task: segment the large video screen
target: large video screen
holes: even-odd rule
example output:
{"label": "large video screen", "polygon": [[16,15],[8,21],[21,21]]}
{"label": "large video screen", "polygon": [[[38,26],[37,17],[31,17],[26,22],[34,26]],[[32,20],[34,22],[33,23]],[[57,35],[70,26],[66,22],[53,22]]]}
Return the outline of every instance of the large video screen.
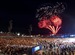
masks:
{"label": "large video screen", "polygon": [[41,46],[36,46],[32,48],[32,53],[37,52],[35,51],[41,50]]}

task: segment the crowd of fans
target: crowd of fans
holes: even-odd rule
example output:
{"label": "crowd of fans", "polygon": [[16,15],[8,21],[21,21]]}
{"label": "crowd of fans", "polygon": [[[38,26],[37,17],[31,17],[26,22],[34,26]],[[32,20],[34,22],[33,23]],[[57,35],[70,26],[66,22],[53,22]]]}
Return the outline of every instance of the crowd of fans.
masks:
{"label": "crowd of fans", "polygon": [[29,54],[28,53],[28,52],[31,53],[29,52],[32,47],[37,45],[36,41],[32,38],[26,37],[28,38],[18,37],[19,38],[13,37],[1,37],[0,40],[0,53],[4,53],[6,55],[6,54],[9,55],[15,55],[13,54],[17,55],[21,55],[25,53]]}
{"label": "crowd of fans", "polygon": [[[61,41],[59,40],[61,39],[53,39],[52,37],[52,40],[48,38],[41,38],[37,37],[39,38],[29,37],[0,37],[0,53],[3,53],[5,55],[21,55],[25,54],[30,55],[32,54],[30,50],[31,50],[31,48],[37,45],[41,45],[42,47],[41,51],[42,49],[42,55],[75,55],[75,42],[62,42],[65,40]],[[37,54],[35,55],[39,55],[41,54]]]}
{"label": "crowd of fans", "polygon": [[58,41],[51,41],[53,42],[45,41],[40,41],[42,42],[38,44],[42,45],[42,51],[43,49],[42,55],[75,55],[75,43],[73,42],[61,42],[57,40]]}

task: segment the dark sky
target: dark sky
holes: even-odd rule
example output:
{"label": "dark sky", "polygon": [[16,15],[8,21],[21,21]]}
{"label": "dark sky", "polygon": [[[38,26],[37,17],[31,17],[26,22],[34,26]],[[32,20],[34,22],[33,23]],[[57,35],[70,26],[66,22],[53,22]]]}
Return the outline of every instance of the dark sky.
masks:
{"label": "dark sky", "polygon": [[56,1],[52,0],[48,1],[49,0],[34,0],[36,1],[32,0],[12,0],[6,1],[8,0],[4,1],[0,1],[0,31],[8,32],[6,31],[8,31],[9,21],[12,20],[13,20],[13,27],[12,32],[19,32],[27,34],[30,32],[28,32],[29,26],[30,25],[32,25],[33,29],[32,34],[40,34],[38,33],[42,34],[46,33],[47,35],[49,32],[49,30],[46,31],[46,29],[39,29],[37,23],[38,23],[38,19],[35,18],[36,10],[38,7],[39,6],[42,4],[47,3],[48,3],[63,2],[67,4],[65,11],[60,15],[63,21],[62,27],[60,31],[58,32],[62,34],[67,33],[67,34],[70,33],[75,33],[75,2],[71,0],[54,0]]}

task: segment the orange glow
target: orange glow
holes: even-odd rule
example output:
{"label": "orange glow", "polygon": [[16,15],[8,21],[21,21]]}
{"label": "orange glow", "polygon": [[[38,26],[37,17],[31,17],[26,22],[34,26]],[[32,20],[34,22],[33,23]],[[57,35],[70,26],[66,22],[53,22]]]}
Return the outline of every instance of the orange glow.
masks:
{"label": "orange glow", "polygon": [[52,33],[52,34],[56,34],[59,30],[61,27],[60,25],[62,24],[62,20],[57,16],[52,16],[51,18],[47,19],[45,19],[45,16],[38,24],[39,28],[45,28],[49,29]]}
{"label": "orange glow", "polygon": [[62,24],[62,20],[57,16],[52,16],[51,19],[50,19],[55,26],[58,26]]}

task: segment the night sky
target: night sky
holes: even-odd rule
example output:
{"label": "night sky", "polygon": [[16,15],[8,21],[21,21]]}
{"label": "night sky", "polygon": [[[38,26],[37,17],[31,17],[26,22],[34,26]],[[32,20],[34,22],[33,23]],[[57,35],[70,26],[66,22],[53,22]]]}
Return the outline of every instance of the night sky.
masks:
{"label": "night sky", "polygon": [[0,31],[8,32],[9,21],[12,20],[13,20],[13,25],[12,32],[19,32],[27,34],[29,34],[28,30],[30,25],[32,25],[33,29],[32,34],[48,34],[49,32],[50,31],[46,29],[42,29],[38,28],[37,22],[38,24],[38,20],[35,16],[36,14],[36,10],[41,4],[48,3],[62,2],[66,3],[66,7],[65,11],[61,14],[60,14],[62,21],[63,19],[62,27],[59,32],[59,34],[68,34],[69,33],[74,34],[75,32],[75,2],[71,0],[64,0],[66,1],[62,0],[54,0],[56,1],[52,0],[49,1],[45,0],[34,0],[36,1],[30,0],[13,0],[7,1],[8,0],[4,1],[0,1]]}

